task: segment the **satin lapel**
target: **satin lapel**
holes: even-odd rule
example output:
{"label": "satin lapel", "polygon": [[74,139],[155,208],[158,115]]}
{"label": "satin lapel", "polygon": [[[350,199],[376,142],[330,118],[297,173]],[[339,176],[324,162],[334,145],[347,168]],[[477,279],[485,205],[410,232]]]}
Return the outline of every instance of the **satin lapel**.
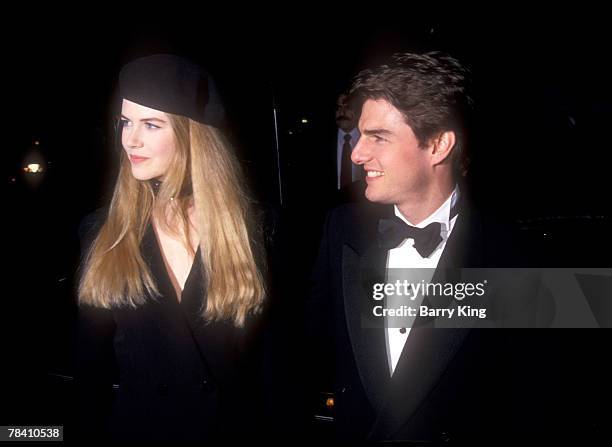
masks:
{"label": "satin lapel", "polygon": [[393,439],[394,435],[407,423],[437,383],[453,358],[462,345],[470,329],[412,328],[409,337],[410,343],[406,343],[405,347],[392,379],[384,404],[373,426],[369,436],[370,439]]}
{"label": "satin lapel", "polygon": [[[433,319],[418,317],[411,331],[391,380],[384,403],[370,434],[370,439],[391,439],[409,420],[436,384],[462,345],[470,330],[465,328],[435,328]],[[479,231],[475,226],[473,217],[467,207],[463,207],[457,218],[456,223],[432,279],[432,283],[456,283],[462,279],[461,267],[470,265],[477,261],[480,250],[479,239],[472,236]],[[427,297],[424,303],[436,307],[443,308],[455,305],[453,297]]]}
{"label": "satin lapel", "polygon": [[387,258],[387,251],[378,248],[376,228],[380,217],[393,213],[393,207],[375,207],[363,216],[359,229],[348,232],[345,244],[342,247],[342,284],[346,324],[355,360],[361,381],[370,401],[375,409],[380,409],[390,378],[386,353],[386,345],[384,331],[384,319],[373,316],[373,306],[381,303],[373,300],[373,283],[384,283]]}
{"label": "satin lapel", "polygon": [[[454,284],[460,281],[464,275],[463,268],[476,267],[482,265],[482,243],[480,235],[481,231],[481,224],[467,205],[463,201],[463,205],[459,214],[453,230],[448,240],[432,279],[432,283],[449,284]],[[427,302],[431,307],[444,308],[456,304],[452,296],[431,296],[427,298]],[[423,319],[417,321],[416,326],[432,321]]]}
{"label": "satin lapel", "polygon": [[348,245],[344,245],[342,270],[344,303],[346,323],[356,363],[363,386],[374,408],[380,409],[390,377],[386,355],[386,347],[382,319],[375,321],[371,311],[375,303],[372,298],[372,285],[376,282],[384,282],[384,274],[387,252],[373,247],[362,256],[357,253]]}
{"label": "satin lapel", "polygon": [[439,269],[452,268],[458,268],[481,267],[483,263],[483,255],[482,234],[483,230],[481,220],[478,214],[473,210],[463,201],[462,206],[457,218],[454,229],[452,231],[438,265]]}

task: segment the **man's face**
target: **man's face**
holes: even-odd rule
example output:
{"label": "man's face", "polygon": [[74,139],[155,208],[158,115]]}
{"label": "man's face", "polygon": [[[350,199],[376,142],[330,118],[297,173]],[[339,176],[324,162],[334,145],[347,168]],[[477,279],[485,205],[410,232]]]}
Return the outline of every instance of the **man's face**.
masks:
{"label": "man's face", "polygon": [[137,104],[128,100],[124,99],[122,105],[121,118],[123,123],[121,136],[123,148],[127,152],[133,176],[139,180],[148,180],[156,178],[163,179],[171,163],[175,150],[174,133],[166,113]]}
{"label": "man's face", "polygon": [[335,117],[337,126],[341,129],[346,132],[350,132],[357,124],[356,120],[357,120],[356,114],[354,110],[349,103],[347,95],[343,94],[338,97]]}
{"label": "man's face", "polygon": [[379,203],[401,205],[418,197],[422,192],[426,190],[431,180],[431,159],[430,152],[425,148],[421,147],[412,129],[405,121],[403,116],[395,107],[385,100],[370,100],[364,103],[359,123],[361,137],[353,151],[351,157],[354,164],[363,165],[366,172],[367,188],[365,194],[368,200]]}

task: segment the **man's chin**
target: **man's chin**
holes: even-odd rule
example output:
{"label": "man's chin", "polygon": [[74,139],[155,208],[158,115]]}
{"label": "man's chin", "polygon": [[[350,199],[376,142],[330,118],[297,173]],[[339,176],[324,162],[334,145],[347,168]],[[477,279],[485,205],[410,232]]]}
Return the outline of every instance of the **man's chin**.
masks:
{"label": "man's chin", "polygon": [[385,204],[390,203],[389,201],[385,200],[385,198],[379,194],[377,194],[373,191],[371,187],[368,186],[365,191],[365,197],[369,202],[376,203]]}

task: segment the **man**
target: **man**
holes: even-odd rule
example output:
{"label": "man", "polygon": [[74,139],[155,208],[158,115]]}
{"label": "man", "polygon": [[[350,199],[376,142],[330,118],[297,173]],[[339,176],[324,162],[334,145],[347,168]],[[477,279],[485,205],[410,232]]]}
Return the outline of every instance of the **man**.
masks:
{"label": "man", "polygon": [[352,153],[352,161],[365,169],[367,186],[365,196],[370,203],[344,205],[328,215],[315,272],[308,316],[311,339],[318,343],[316,353],[320,359],[334,359],[322,365],[333,373],[335,425],[338,438],[345,441],[422,441],[527,439],[550,435],[549,428],[558,422],[560,395],[555,389],[566,382],[551,372],[559,358],[557,345],[538,337],[532,339],[530,330],[516,331],[428,327],[425,320],[416,320],[412,327],[385,315],[383,323],[371,324],[371,283],[389,278],[390,267],[419,273],[425,282],[457,282],[450,268],[479,267],[525,267],[512,231],[472,207],[459,181],[466,170],[466,118],[471,105],[467,70],[454,58],[440,53],[395,55],[388,64],[362,71],[355,80],[351,92],[363,103],[358,127],[362,136]]}
{"label": "man", "polygon": [[357,144],[360,137],[359,131],[357,128],[358,115],[355,109],[353,102],[347,94],[343,93],[337,99],[335,118],[337,127],[336,152],[336,166],[337,190],[350,186],[352,182],[359,180],[363,177],[361,168],[353,163],[351,159],[352,151]]}

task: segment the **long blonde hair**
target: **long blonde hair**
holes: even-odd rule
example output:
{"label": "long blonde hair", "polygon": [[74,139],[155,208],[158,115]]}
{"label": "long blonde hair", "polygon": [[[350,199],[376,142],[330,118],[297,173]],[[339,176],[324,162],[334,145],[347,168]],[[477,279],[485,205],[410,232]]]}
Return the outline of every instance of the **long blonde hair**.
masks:
{"label": "long blonde hair", "polygon": [[261,227],[254,217],[251,203],[244,186],[239,163],[220,131],[182,116],[167,114],[173,127],[176,150],[163,182],[156,195],[150,183],[136,180],[132,175],[126,153],[121,150],[121,166],[107,216],[84,261],[78,289],[79,303],[106,308],[125,306],[137,307],[145,302],[148,294],[154,297],[160,296],[157,285],[140,250],[140,245],[152,217],[165,229],[175,235],[180,235],[179,229],[169,221],[179,222],[185,246],[194,255],[190,242],[188,207],[193,205],[195,212],[195,228],[200,239],[200,251],[202,259],[202,276],[205,280],[206,306],[202,308],[202,317],[207,320],[232,320],[236,327],[243,326],[247,315],[260,312],[266,290],[264,278],[265,264],[262,241]]}

